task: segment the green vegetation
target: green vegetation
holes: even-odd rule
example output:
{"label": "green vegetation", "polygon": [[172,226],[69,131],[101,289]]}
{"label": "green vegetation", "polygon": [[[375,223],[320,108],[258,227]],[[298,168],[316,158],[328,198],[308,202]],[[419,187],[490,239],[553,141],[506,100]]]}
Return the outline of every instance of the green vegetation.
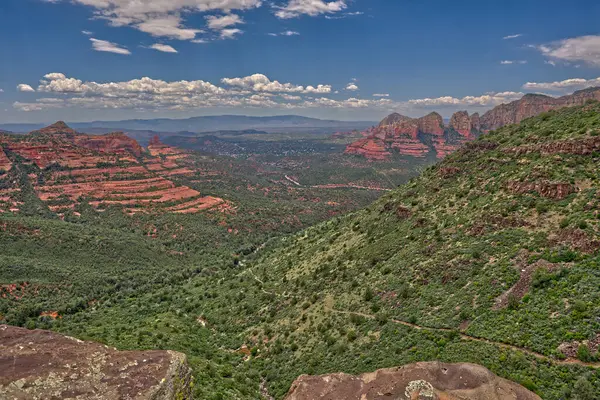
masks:
{"label": "green vegetation", "polygon": [[[290,227],[287,223],[263,226],[286,213],[299,213],[297,196],[283,206],[239,184],[228,185],[226,196],[219,181],[187,177],[182,183],[234,201],[241,207],[225,224],[241,230],[239,235],[229,234],[214,216],[124,216],[116,210],[98,214],[88,210],[78,219],[49,219],[38,216],[2,217],[0,228],[0,282],[28,282],[21,299],[0,298],[0,312],[8,323],[50,329],[128,349],[166,348],[186,352],[195,371],[195,396],[202,399],[258,398],[261,381],[275,398],[282,398],[297,375],[336,372],[358,373],[423,360],[478,363],[537,392],[544,399],[593,399],[600,390],[600,375],[594,363],[598,361],[597,347],[586,345],[600,334],[600,204],[598,176],[600,154],[580,154],[545,145],[564,140],[589,141],[600,133],[600,105],[595,103],[541,115],[485,135],[364,209],[298,230],[326,215]],[[62,319],[39,317],[41,311],[58,310]],[[157,237],[146,236],[150,224],[159,228]],[[572,356],[561,351],[565,344],[576,350]],[[38,285],[40,294],[32,295],[32,285]],[[198,158],[196,167],[208,161]],[[241,171],[226,176],[242,177]]]}

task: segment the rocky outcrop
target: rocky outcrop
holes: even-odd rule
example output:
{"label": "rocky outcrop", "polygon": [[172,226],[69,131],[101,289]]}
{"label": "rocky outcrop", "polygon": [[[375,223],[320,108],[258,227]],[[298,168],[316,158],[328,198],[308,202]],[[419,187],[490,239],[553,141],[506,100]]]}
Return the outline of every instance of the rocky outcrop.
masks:
{"label": "rocky outcrop", "polygon": [[476,132],[480,132],[481,130],[481,121],[479,113],[473,113],[470,118],[471,126],[471,130]]}
{"label": "rocky outcrop", "polygon": [[[373,160],[388,160],[393,153],[402,155],[422,158],[434,153],[439,159],[454,151],[465,141],[474,139],[476,136],[471,128],[470,120],[466,111],[466,127],[461,134],[461,138],[451,140],[446,133],[441,115],[435,112],[417,119],[410,118],[397,113],[391,114],[382,120],[378,126],[365,131],[367,137],[359,140],[347,146],[346,153],[360,155]],[[463,126],[465,121],[461,120]]]}
{"label": "rocky outcrop", "polygon": [[524,145],[506,149],[503,151],[510,154],[521,155],[539,152],[543,155],[560,154],[589,155],[600,151],[600,136],[587,137],[589,138],[556,141],[535,145]]}
{"label": "rocky outcrop", "polygon": [[361,139],[348,145],[345,151],[346,154],[352,154],[361,155],[371,160],[385,160],[392,155],[390,152],[386,150],[383,140],[376,137],[370,137],[363,139]]}
{"label": "rocky outcrop", "polygon": [[136,140],[128,137],[128,136],[121,132],[115,132],[104,135],[77,135],[74,139],[75,144],[92,150],[104,153],[110,153],[123,154],[130,153],[138,157],[142,154],[142,148]]}
{"label": "rocky outcrop", "polygon": [[577,187],[574,185],[569,183],[553,182],[544,181],[538,182],[527,182],[509,181],[507,184],[507,189],[511,192],[517,194],[522,194],[530,192],[537,192],[540,196],[553,199],[562,199],[573,193],[577,192]]}
{"label": "rocky outcrop", "polygon": [[121,351],[93,342],[86,342],[49,331],[39,330],[32,330],[4,325],[0,325],[0,398],[20,400],[66,399],[111,400],[117,399],[162,400],[191,399],[191,372],[184,354],[172,351]]}
{"label": "rocky outcrop", "polygon": [[487,112],[481,118],[481,123],[484,128],[490,130],[496,129],[506,125],[518,123],[527,118],[532,117],[544,112],[570,106],[582,105],[589,100],[600,100],[600,87],[581,90],[573,93],[573,94],[556,98],[544,95],[536,94],[527,94],[520,99],[507,104],[502,104]]}
{"label": "rocky outcrop", "polygon": [[394,399],[421,400],[541,400],[536,394],[515,383],[499,377],[482,366],[467,363],[451,364],[436,362],[421,362],[396,368],[383,369],[357,376],[340,373],[318,376],[300,376],[292,385],[284,400],[332,400],[336,399],[353,400],[371,400],[387,398]]}
{"label": "rocky outcrop", "polygon": [[444,135],[444,124],[442,116],[436,112],[431,113],[418,119],[418,123],[419,131],[423,133],[435,135]]}
{"label": "rocky outcrop", "polygon": [[55,136],[60,136],[64,137],[71,138],[78,134],[77,132],[68,126],[64,121],[58,121],[55,123],[32,133],[37,134]]}
{"label": "rocky outcrop", "polygon": [[453,114],[449,122],[449,127],[453,129],[461,135],[466,137],[471,135],[472,126],[470,117],[467,111],[460,111]]}

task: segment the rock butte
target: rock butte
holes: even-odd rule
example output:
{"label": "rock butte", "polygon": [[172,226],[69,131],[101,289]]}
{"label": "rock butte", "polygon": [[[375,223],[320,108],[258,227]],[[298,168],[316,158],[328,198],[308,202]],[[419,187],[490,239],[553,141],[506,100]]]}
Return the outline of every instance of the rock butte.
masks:
{"label": "rock butte", "polygon": [[370,129],[365,132],[366,137],[348,145],[345,153],[361,155],[372,160],[388,160],[394,152],[402,155],[422,158],[434,153],[439,159],[456,150],[463,142],[475,139],[480,132],[479,116],[475,113],[471,118],[466,111],[461,111],[452,117],[449,129],[445,128],[441,115],[435,112],[417,119],[410,118],[396,113],[390,115],[383,119],[378,126]]}
{"label": "rock butte", "polygon": [[417,400],[540,400],[539,396],[515,383],[499,377],[480,365],[465,363],[450,364],[438,362],[420,362],[395,368],[383,369],[357,376],[339,373],[316,376],[301,375],[294,382],[284,400],[365,400],[388,399]]}
{"label": "rock butte", "polygon": [[170,400],[191,398],[191,369],[188,367],[185,354],[172,351],[120,351],[98,343],[84,341],[43,330],[32,330],[4,325],[0,325],[0,398],[20,400],[67,399],[106,400],[122,399],[149,400]]}
{"label": "rock butte", "polygon": [[439,114],[434,112],[420,118],[415,119],[394,113],[384,118],[378,126],[371,128],[364,132],[365,138],[356,141],[347,146],[345,153],[360,155],[372,160],[389,160],[394,152],[404,156],[425,157],[434,152],[439,160],[454,151],[464,143],[475,139],[480,133],[499,128],[506,125],[518,123],[527,118],[532,117],[544,112],[570,106],[582,105],[589,100],[600,100],[600,86],[577,91],[570,95],[557,98],[535,94],[527,94],[519,100],[497,106],[480,117],[478,112],[470,116],[466,111],[460,111],[453,114],[447,127],[444,126],[442,118]]}
{"label": "rock butte", "polygon": [[[190,164],[186,162],[187,152],[162,144],[158,137],[153,138],[146,153],[137,141],[120,132],[103,135],[87,135],[76,132],[61,121],[54,124],[26,135],[0,135],[0,169],[10,172],[13,166],[5,150],[24,158],[26,163],[34,164],[43,171],[28,174],[29,180],[36,194],[51,210],[61,215],[72,209],[85,198],[93,208],[101,210],[110,205],[121,204],[127,213],[162,211],[177,213],[193,213],[211,209],[225,211],[229,208],[229,204],[220,198],[202,195],[198,191],[183,185],[176,184],[171,177],[195,174]],[[21,205],[17,198],[21,189],[15,182],[15,187],[0,188],[0,212],[18,212]]]}

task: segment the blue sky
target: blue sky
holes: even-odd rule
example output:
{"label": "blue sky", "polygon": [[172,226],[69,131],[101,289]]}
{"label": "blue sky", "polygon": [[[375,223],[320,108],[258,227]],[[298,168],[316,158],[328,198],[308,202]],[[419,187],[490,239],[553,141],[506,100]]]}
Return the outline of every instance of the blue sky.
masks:
{"label": "blue sky", "polygon": [[181,117],[227,113],[253,115],[295,114],[325,118],[378,120],[393,110],[416,117],[434,109],[446,116],[459,109],[481,112],[532,91],[560,96],[588,86],[600,86],[600,2],[591,0],[449,1],[443,0],[1,0],[0,13],[0,122],[45,122],[60,119],[71,121],[132,118]]}

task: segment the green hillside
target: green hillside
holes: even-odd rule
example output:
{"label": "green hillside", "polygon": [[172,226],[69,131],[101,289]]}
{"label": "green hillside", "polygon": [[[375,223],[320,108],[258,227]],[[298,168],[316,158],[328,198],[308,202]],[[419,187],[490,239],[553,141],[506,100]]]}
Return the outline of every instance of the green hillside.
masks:
{"label": "green hillside", "polygon": [[[0,231],[0,245],[8,250],[0,265],[1,281],[28,280],[68,281],[70,275],[82,278],[53,292],[52,303],[0,301],[0,312],[9,316],[7,322],[47,327],[81,338],[97,340],[121,348],[169,348],[187,353],[195,373],[195,396],[201,399],[257,399],[262,392],[281,399],[297,375],[336,372],[358,373],[423,360],[475,362],[484,365],[497,374],[520,383],[547,399],[594,399],[600,391],[599,357],[600,333],[600,190],[600,103],[543,114],[483,136],[363,210],[324,222],[292,235],[268,240],[255,248],[227,249],[224,234],[209,226],[198,226],[195,236],[185,240],[186,254],[178,256],[172,240],[141,239],[125,224],[65,226],[66,222],[31,218],[7,219]],[[37,311],[62,303],[62,320],[32,319]],[[82,306],[66,304],[71,291],[88,300],[93,289],[99,294]],[[14,305],[40,308],[34,311],[13,309]],[[240,239],[231,246],[245,246],[250,240]],[[116,254],[132,255],[126,264]],[[109,280],[121,270],[123,279]],[[60,232],[59,238],[46,232]]]}

